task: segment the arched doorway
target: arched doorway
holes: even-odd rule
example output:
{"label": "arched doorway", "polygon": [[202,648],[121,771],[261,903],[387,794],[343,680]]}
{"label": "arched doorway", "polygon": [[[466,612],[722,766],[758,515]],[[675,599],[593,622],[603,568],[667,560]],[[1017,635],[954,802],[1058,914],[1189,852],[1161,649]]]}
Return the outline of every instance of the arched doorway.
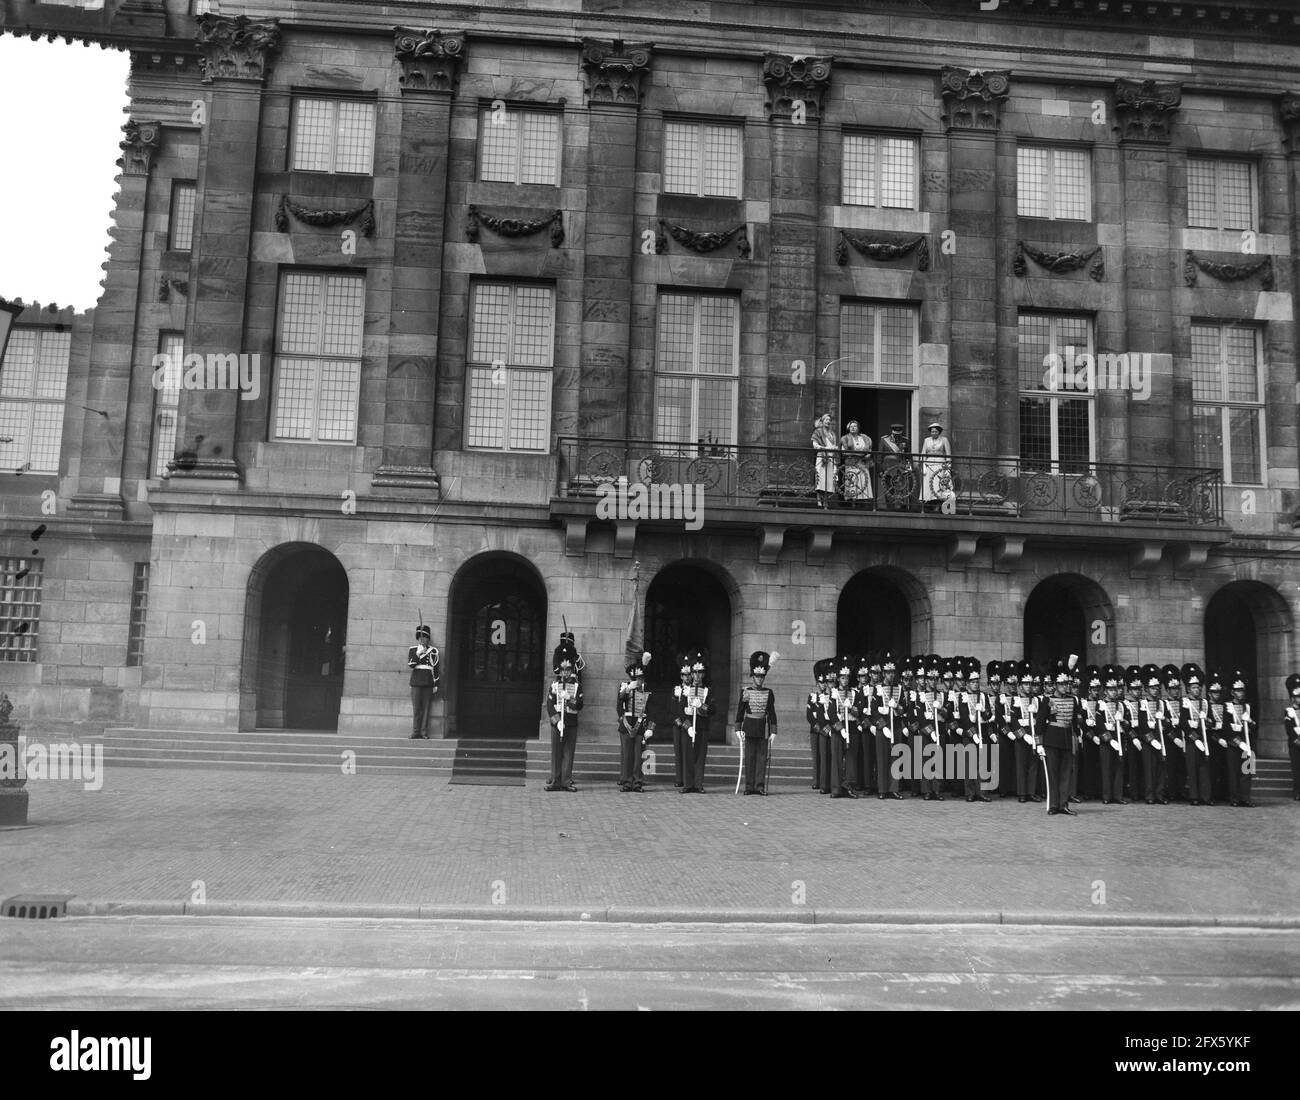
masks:
{"label": "arched doorway", "polygon": [[1104,591],[1094,581],[1077,574],[1059,574],[1043,580],[1034,588],[1024,606],[1024,657],[1036,669],[1076,654],[1081,665],[1112,663],[1115,650],[1115,618],[1110,602]]}
{"label": "arched doorway", "polygon": [[875,567],[857,573],[843,588],[837,606],[837,632],[836,653],[842,654],[878,655],[888,651],[900,658],[915,651],[923,653],[929,646],[929,602],[919,582],[909,574],[892,567]]}
{"label": "arched doorway", "polygon": [[545,643],[547,600],[543,584],[530,564],[511,555],[487,554],[468,562],[456,576],[452,589],[449,667],[454,683],[454,698],[449,700],[449,736],[522,739],[538,737],[548,667]]}
{"label": "arched doorway", "polygon": [[245,618],[244,653],[241,674],[241,728],[336,730],[343,687],[349,588],[346,572],[335,556],[319,546],[293,542],[273,549],[254,566],[249,580]]}
{"label": "arched doorway", "polygon": [[646,678],[652,690],[669,688],[679,682],[679,654],[698,649],[704,653],[709,672],[706,680],[713,698],[718,701],[719,711],[711,723],[710,742],[725,741],[730,719],[732,672],[732,601],[722,582],[705,568],[687,563],[677,563],[661,570],[653,579],[646,593],[645,616],[646,649],[653,655]]}
{"label": "arched doorway", "polygon": [[1207,670],[1217,670],[1225,678],[1240,670],[1247,680],[1247,699],[1261,723],[1260,730],[1266,755],[1285,755],[1279,717],[1281,708],[1285,705],[1284,677],[1291,671],[1290,644],[1292,628],[1291,611],[1283,598],[1272,586],[1256,581],[1242,580],[1229,583],[1215,592],[1207,604],[1204,617],[1205,662]]}

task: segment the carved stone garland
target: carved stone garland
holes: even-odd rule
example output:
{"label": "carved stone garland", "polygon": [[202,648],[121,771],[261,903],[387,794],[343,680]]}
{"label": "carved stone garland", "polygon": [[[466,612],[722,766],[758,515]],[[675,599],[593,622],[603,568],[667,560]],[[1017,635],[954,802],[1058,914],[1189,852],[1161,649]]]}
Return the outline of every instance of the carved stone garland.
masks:
{"label": "carved stone garland", "polygon": [[661,218],[656,236],[656,254],[663,254],[667,252],[667,236],[696,253],[709,253],[714,252],[733,239],[738,239],[738,253],[741,258],[749,258],[751,254],[751,247],[748,239],[746,223],[742,223],[729,230],[716,232],[700,231],[693,231],[677,224],[668,224]]}
{"label": "carved stone garland", "polygon": [[1099,245],[1089,249],[1080,249],[1070,252],[1047,253],[1034,248],[1021,241],[1017,241],[1017,249],[1013,265],[1013,272],[1018,277],[1025,277],[1027,272],[1026,257],[1054,275],[1076,271],[1092,262],[1087,274],[1095,281],[1100,282],[1105,278],[1104,255]]}
{"label": "carved stone garland", "polygon": [[1220,281],[1230,282],[1242,280],[1260,273],[1262,289],[1271,291],[1274,287],[1274,273],[1272,257],[1265,257],[1253,263],[1231,264],[1210,261],[1197,257],[1193,251],[1187,250],[1185,254],[1184,269],[1184,284],[1190,287],[1197,286],[1198,270]]}
{"label": "carved stone garland", "polygon": [[848,250],[850,246],[864,257],[879,261],[891,261],[915,252],[917,256],[917,269],[922,272],[930,270],[930,253],[927,236],[922,235],[908,242],[871,241],[841,229],[835,249],[836,263],[843,267],[848,261]]}
{"label": "carved stone garland", "polygon": [[550,227],[551,248],[560,248],[565,240],[562,211],[558,208],[548,217],[531,221],[503,218],[485,213],[472,204],[468,210],[466,231],[467,239],[472,243],[478,243],[480,225],[497,235],[509,238],[515,238],[534,235]]}
{"label": "carved stone garland", "polygon": [[293,202],[283,195],[275,215],[275,227],[281,233],[290,232],[289,215],[296,220],[315,227],[342,225],[350,225],[360,218],[363,235],[373,238],[375,225],[373,200],[368,200],[359,207],[343,211],[327,209],[311,210]]}

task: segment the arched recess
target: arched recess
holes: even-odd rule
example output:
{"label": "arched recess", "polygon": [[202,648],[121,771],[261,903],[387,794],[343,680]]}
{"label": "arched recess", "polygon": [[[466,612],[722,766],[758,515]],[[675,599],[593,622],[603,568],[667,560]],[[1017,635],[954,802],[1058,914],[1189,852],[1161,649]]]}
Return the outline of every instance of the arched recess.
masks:
{"label": "arched recess", "polygon": [[1045,578],[1036,585],[1026,601],[1024,611],[1024,657],[1037,669],[1056,660],[1078,654],[1081,665],[1114,663],[1116,649],[1115,612],[1109,597],[1097,582],[1080,574],[1062,573]]}
{"label": "arched recess", "polygon": [[313,543],[291,542],[272,548],[253,565],[247,584],[240,680],[240,728],[336,730],[343,688],[349,587],[346,571],[333,553]]}
{"label": "arched recess", "polygon": [[899,567],[882,565],[864,569],[853,576],[842,589],[837,606],[837,653],[871,655],[889,651],[899,657],[909,654],[930,652],[932,611],[928,593],[918,579]]}
{"label": "arched recess", "polygon": [[1285,677],[1294,670],[1292,662],[1293,617],[1285,599],[1270,585],[1255,580],[1239,580],[1228,583],[1216,591],[1207,603],[1204,615],[1205,669],[1219,671],[1225,678],[1240,670],[1247,680],[1247,698],[1260,721],[1265,755],[1285,755],[1280,725],[1280,713],[1285,704]]}

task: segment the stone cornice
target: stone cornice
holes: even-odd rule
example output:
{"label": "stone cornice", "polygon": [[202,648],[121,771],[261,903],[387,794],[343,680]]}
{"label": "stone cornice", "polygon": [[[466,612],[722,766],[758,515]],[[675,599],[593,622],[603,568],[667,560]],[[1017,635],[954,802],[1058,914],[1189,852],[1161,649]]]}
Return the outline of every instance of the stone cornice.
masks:
{"label": "stone cornice", "polygon": [[466,36],[464,32],[444,34],[437,31],[394,27],[394,51],[402,70],[399,82],[403,91],[438,92],[455,95],[466,48]]}
{"label": "stone cornice", "polygon": [[652,43],[626,44],[620,40],[611,41],[584,37],[581,41],[581,65],[586,81],[589,106],[599,103],[614,103],[638,106],[640,102],[642,78],[649,70],[653,47]]}
{"label": "stone cornice", "polygon": [[944,66],[941,72],[941,92],[944,110],[943,114],[948,130],[966,130],[997,131],[1000,125],[1001,110],[1009,94],[1011,72],[1004,70],[970,70],[953,66]]}
{"label": "stone cornice", "polygon": [[791,118],[794,113],[794,103],[804,103],[804,117],[808,121],[821,121],[824,97],[829,88],[832,70],[833,57],[794,56],[768,52],[764,58],[762,74],[767,93],[766,108],[769,118]]}
{"label": "stone cornice", "polygon": [[204,83],[210,83],[215,79],[241,80],[261,83],[268,74],[281,45],[281,34],[278,20],[254,21],[243,15],[231,17],[208,13],[198,17],[197,45],[202,54],[200,65]]}
{"label": "stone cornice", "polygon": [[1173,124],[1181,99],[1181,84],[1176,81],[1138,80],[1121,78],[1116,81],[1114,99],[1121,141],[1139,141],[1163,144],[1169,144]]}

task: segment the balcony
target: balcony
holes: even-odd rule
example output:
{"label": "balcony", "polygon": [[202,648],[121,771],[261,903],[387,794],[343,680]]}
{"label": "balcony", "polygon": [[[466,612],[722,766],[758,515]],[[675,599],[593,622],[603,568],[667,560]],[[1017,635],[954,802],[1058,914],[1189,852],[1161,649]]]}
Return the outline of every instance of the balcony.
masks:
{"label": "balcony", "polygon": [[688,486],[703,497],[701,510],[710,526],[746,525],[779,530],[811,528],[828,550],[831,535],[905,534],[909,537],[957,539],[956,557],[970,557],[978,537],[993,536],[1022,547],[1025,537],[1130,543],[1140,563],[1158,560],[1166,541],[1200,548],[1179,557],[1201,565],[1209,544],[1225,542],[1222,472],[1214,469],[1120,463],[1090,463],[1072,468],[992,456],[958,455],[948,460],[914,453],[886,456],[877,452],[856,463],[834,455],[834,493],[826,495],[825,509],[818,502],[816,461],[811,448],[700,444],[664,444],[647,441],[563,438],[559,442],[558,481],[552,515],[608,519],[608,508],[595,509],[597,501],[613,502],[622,478],[627,480],[623,500],[639,504],[617,515],[619,522],[682,523],[682,516],[670,511]]}

